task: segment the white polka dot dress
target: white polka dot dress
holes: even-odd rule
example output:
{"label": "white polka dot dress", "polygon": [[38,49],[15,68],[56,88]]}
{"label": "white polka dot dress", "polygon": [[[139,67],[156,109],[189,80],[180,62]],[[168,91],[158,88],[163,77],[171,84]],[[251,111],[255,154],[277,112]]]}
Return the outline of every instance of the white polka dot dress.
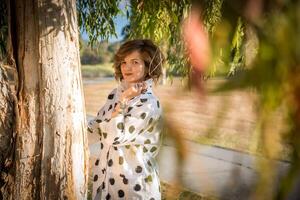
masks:
{"label": "white polka dot dress", "polygon": [[159,174],[159,170],[155,158],[161,145],[162,111],[158,98],[154,96],[152,89],[153,79],[146,80],[147,90],[140,95],[133,98],[128,101],[128,105],[123,114],[119,114],[115,117],[111,119],[111,114],[118,101],[120,95],[123,90],[124,86],[123,82],[108,95],[108,99],[104,106],[100,109],[96,118],[88,122],[88,131],[99,134],[101,149],[93,166],[93,190],[92,194],[93,200],[105,199],[152,200],[160,200],[161,196]]}

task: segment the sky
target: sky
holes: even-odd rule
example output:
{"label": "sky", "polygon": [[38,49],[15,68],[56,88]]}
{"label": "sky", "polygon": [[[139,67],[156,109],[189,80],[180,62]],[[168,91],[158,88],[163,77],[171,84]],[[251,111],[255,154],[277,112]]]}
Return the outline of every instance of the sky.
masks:
{"label": "sky", "polygon": [[[114,42],[119,41],[123,39],[123,36],[121,35],[122,29],[125,25],[129,24],[129,22],[126,16],[126,15],[119,14],[114,20],[115,24],[115,26],[117,37],[113,36],[108,39],[109,42]],[[127,0],[122,0],[119,5],[119,8],[123,11],[125,11],[125,5],[129,3],[128,2]],[[81,32],[82,36],[84,40],[88,40],[88,36],[86,32]]]}

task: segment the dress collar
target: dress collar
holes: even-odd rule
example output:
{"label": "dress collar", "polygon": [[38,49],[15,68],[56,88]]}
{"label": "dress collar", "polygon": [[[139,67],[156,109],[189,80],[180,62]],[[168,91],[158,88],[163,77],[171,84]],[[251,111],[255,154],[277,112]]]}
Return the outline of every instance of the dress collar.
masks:
{"label": "dress collar", "polygon": [[145,81],[148,89],[152,90],[153,80],[151,77],[150,79],[148,79]]}
{"label": "dress collar", "polygon": [[[145,81],[145,82],[147,86],[147,91],[152,91],[153,81],[153,80],[154,79],[150,78]],[[126,87],[127,89],[127,82],[124,81],[124,79],[120,82],[119,87],[119,88],[122,92]]]}

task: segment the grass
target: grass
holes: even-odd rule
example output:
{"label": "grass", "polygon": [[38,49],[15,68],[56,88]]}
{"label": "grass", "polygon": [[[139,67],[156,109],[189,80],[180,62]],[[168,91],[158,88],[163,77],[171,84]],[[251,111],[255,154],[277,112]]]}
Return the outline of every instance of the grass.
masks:
{"label": "grass", "polygon": [[113,76],[114,72],[113,67],[112,68],[113,63],[103,63],[105,64],[88,65],[82,65],[81,69],[82,71],[82,76],[85,77],[91,78],[98,77],[108,77]]}

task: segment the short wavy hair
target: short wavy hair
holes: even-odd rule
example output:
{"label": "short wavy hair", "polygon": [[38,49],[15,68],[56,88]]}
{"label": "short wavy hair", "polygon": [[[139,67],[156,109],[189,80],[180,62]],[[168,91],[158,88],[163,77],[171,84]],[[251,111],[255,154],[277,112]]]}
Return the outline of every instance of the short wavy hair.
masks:
{"label": "short wavy hair", "polygon": [[134,40],[130,40],[122,44],[118,50],[114,57],[114,62],[113,66],[115,71],[115,76],[116,80],[121,81],[123,78],[121,71],[121,63],[124,59],[126,56],[135,51],[137,51],[140,53],[143,60],[145,64],[145,80],[150,79],[148,78],[153,78],[154,81],[157,82],[162,74],[162,68],[163,64],[165,61],[165,59],[161,51],[151,40],[147,39],[136,39]]}

